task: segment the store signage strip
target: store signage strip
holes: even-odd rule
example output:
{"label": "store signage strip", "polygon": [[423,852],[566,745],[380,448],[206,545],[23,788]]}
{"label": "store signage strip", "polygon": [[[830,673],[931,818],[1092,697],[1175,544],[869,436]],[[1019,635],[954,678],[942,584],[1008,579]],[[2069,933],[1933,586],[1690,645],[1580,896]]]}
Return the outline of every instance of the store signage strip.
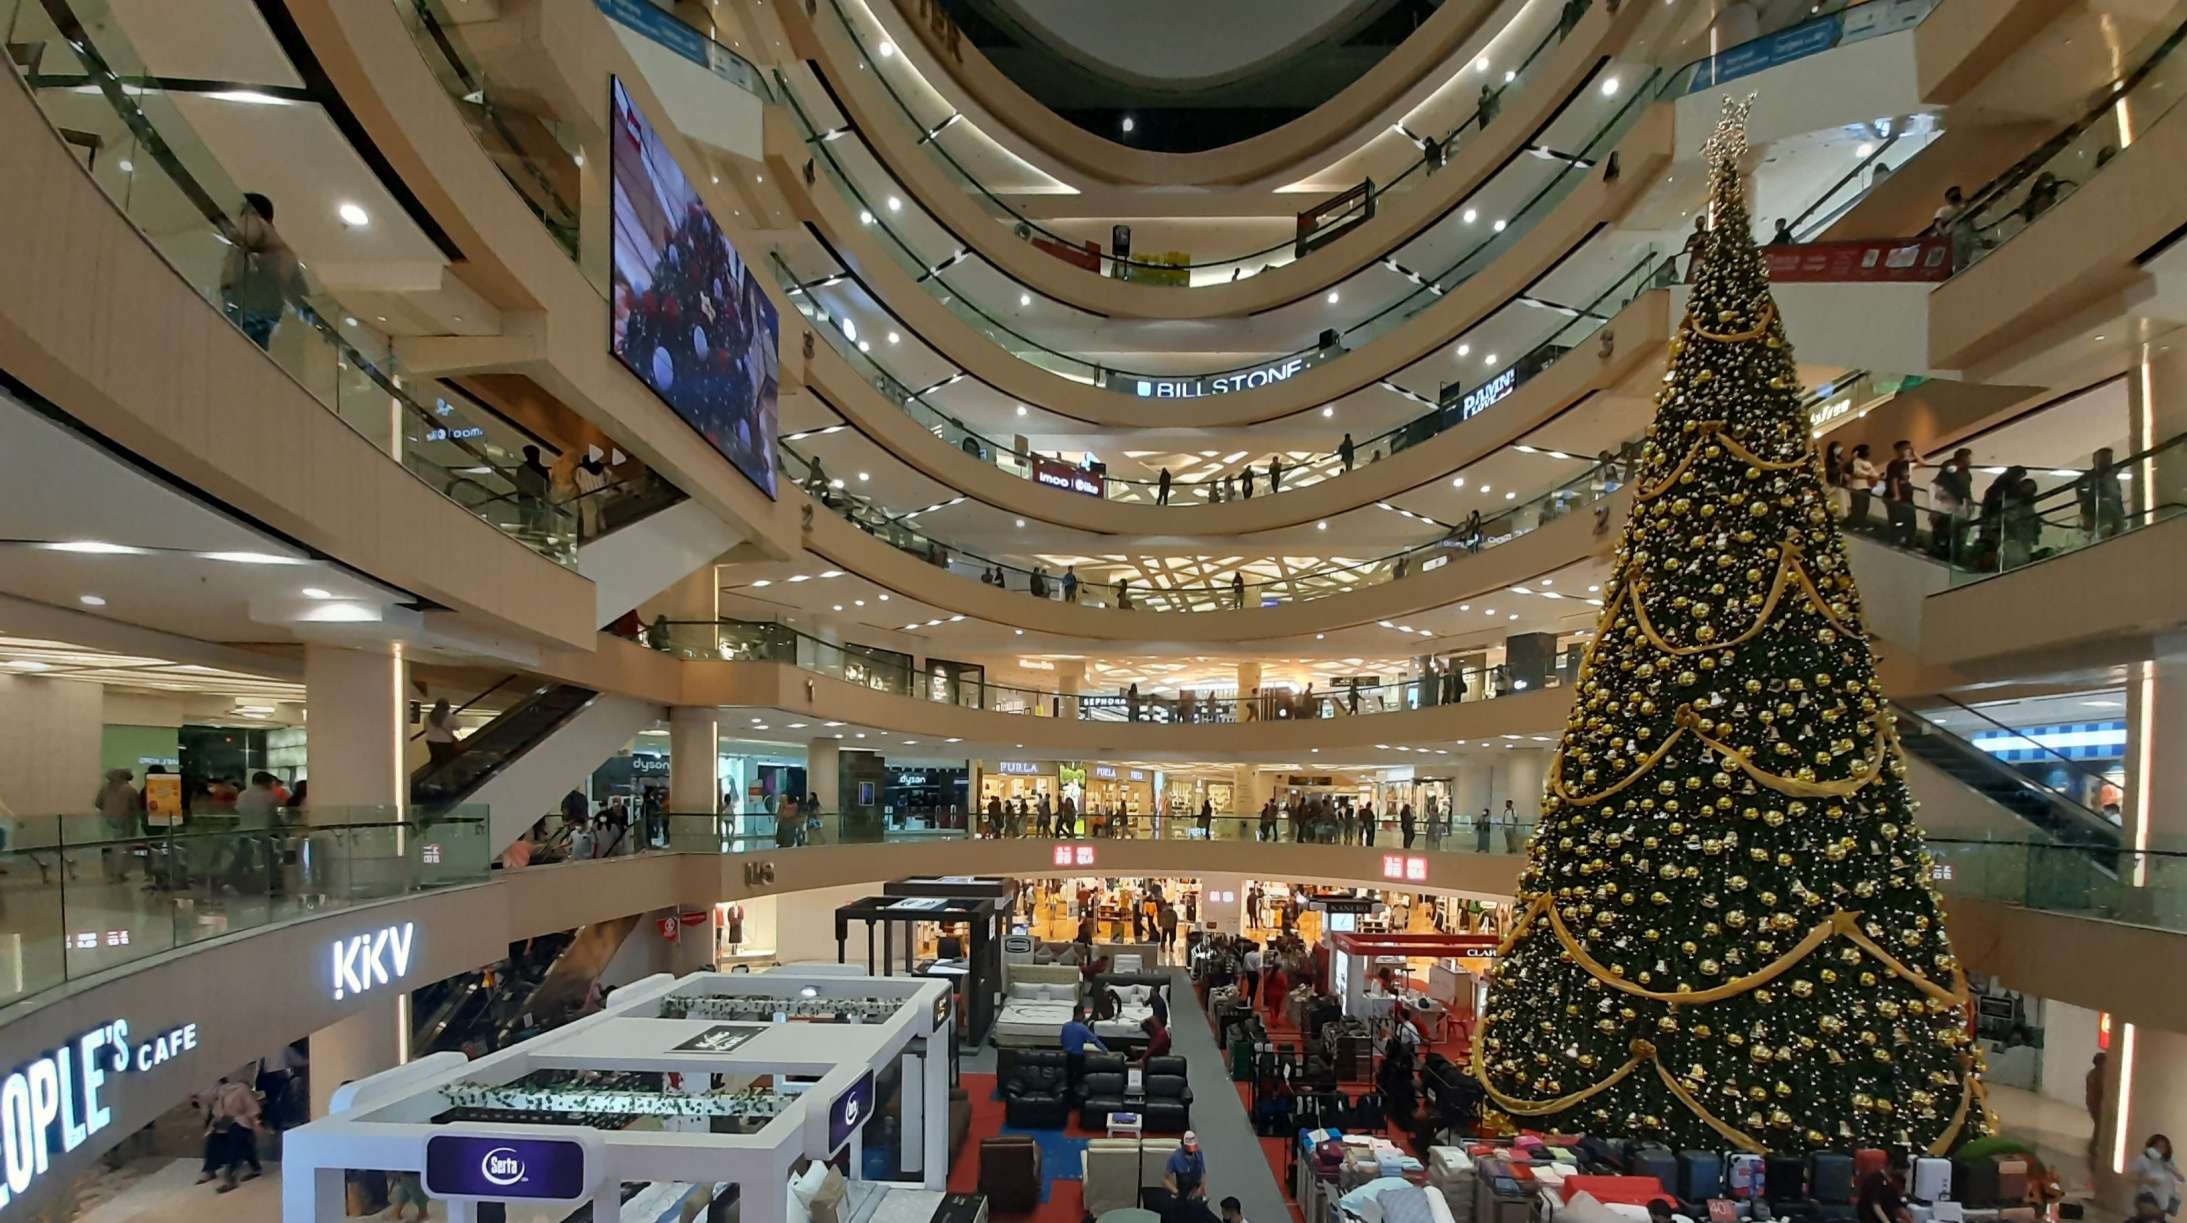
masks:
{"label": "store signage strip", "polygon": [[333,971],[333,999],[338,1000],[402,979],[409,971],[414,943],[414,923],[405,923],[333,941],[330,948]]}
{"label": "store signage strip", "polygon": [[16,1067],[0,1084],[0,1145],[4,1148],[4,1183],[0,1188],[0,1207],[5,1207],[50,1169],[55,1157],[73,1151],[112,1123],[112,1111],[99,1098],[108,1076],[134,1070],[142,1073],[199,1045],[196,1024],[178,1026],[131,1049],[128,1022],[115,1019]]}
{"label": "store signage strip", "polygon": [[596,1164],[585,1142],[563,1138],[541,1138],[478,1134],[436,1134],[427,1138],[423,1184],[429,1197],[439,1198],[503,1200],[508,1199],[578,1201],[588,1196],[594,1184]]}

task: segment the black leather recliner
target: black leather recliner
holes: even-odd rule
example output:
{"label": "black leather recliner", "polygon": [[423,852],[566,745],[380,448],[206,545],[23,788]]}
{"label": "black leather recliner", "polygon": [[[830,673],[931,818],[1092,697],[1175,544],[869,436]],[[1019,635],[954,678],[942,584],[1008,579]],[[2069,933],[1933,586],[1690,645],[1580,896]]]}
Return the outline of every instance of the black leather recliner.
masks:
{"label": "black leather recliner", "polygon": [[1172,1056],[1152,1059],[1143,1080],[1144,1102],[1142,1112],[1146,1133],[1181,1133],[1190,1128],[1190,1107],[1193,1097],[1185,1074],[1186,1062],[1183,1057]]}
{"label": "black leather recliner", "polygon": [[1126,1075],[1121,1072],[1088,1073],[1082,1081],[1085,1097],[1080,1110],[1081,1124],[1091,1130],[1102,1131],[1106,1129],[1110,1112],[1130,1111],[1125,1097]]}
{"label": "black leather recliner", "polygon": [[1059,1049],[1020,1052],[1004,1086],[1006,1120],[1009,1125],[1031,1128],[1059,1128],[1067,1124],[1071,1108],[1066,1057]]}

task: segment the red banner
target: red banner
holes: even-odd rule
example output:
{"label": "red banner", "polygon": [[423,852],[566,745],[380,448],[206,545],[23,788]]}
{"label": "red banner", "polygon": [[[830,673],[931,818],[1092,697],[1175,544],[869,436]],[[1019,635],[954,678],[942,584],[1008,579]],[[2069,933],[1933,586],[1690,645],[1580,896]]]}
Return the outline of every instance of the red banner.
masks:
{"label": "red banner", "polygon": [[1830,242],[1764,247],[1769,277],[1775,283],[1812,282],[1940,282],[1952,276],[1952,245],[1947,237]]}
{"label": "red banner", "polygon": [[1097,242],[1087,241],[1082,248],[1070,246],[1048,238],[1036,237],[1030,241],[1034,247],[1066,262],[1096,273],[1101,271],[1101,248]]}

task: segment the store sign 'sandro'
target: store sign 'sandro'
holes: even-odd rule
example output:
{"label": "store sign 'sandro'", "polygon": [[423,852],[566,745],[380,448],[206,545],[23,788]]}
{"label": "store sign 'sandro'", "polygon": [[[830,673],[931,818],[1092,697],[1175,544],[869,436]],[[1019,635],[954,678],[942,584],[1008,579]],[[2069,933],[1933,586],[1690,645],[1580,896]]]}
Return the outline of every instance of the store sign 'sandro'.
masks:
{"label": "store sign 'sandro'", "polygon": [[1136,379],[1136,393],[1143,397],[1194,397],[1223,394],[1253,389],[1288,379],[1312,364],[1307,356],[1295,356],[1279,362],[1236,373],[1206,377],[1170,379]]}
{"label": "store sign 'sandro'", "polygon": [[109,1075],[131,1071],[143,1072],[197,1047],[199,1031],[194,1023],[179,1026],[131,1048],[127,1021],[115,1019],[15,1067],[0,1084],[0,1148],[4,1148],[4,1184],[0,1184],[0,1207],[5,1207],[51,1168],[56,1158],[77,1149],[112,1122],[112,1112],[99,1095]]}
{"label": "store sign 'sandro'", "polygon": [[339,1000],[400,979],[406,975],[412,962],[414,923],[406,922],[399,925],[336,940],[331,945],[334,999]]}

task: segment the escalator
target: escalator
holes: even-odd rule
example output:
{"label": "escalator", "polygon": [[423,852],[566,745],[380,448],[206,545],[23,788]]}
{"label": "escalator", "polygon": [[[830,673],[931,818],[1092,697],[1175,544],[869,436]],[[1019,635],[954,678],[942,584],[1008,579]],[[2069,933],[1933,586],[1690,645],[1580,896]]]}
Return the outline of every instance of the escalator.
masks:
{"label": "escalator", "polygon": [[[1939,725],[1931,717],[1894,703],[1901,743],[1906,751],[2005,812],[2038,836],[2030,838],[2086,850],[2088,858],[2106,873],[2114,870],[2120,842],[2120,828],[2067,793],[2026,774],[1970,740]],[[1951,710],[1953,720],[2015,735],[2019,732],[1949,698],[1937,698],[1939,704]],[[2086,766],[2054,753],[2055,761],[2045,760],[2073,773],[2088,773]]]}
{"label": "escalator", "polygon": [[410,800],[413,806],[425,811],[449,808],[471,796],[507,766],[554,733],[594,701],[600,695],[593,690],[573,685],[547,683],[537,686],[494,719],[457,743],[455,754],[444,760],[427,762],[413,771],[410,781]]}
{"label": "escalator", "polygon": [[642,915],[630,915],[512,944],[508,958],[481,970],[456,975],[414,991],[412,1048],[420,1054],[456,1050],[490,1051],[527,1036],[556,1027],[580,1015],[593,985],[642,921]]}

